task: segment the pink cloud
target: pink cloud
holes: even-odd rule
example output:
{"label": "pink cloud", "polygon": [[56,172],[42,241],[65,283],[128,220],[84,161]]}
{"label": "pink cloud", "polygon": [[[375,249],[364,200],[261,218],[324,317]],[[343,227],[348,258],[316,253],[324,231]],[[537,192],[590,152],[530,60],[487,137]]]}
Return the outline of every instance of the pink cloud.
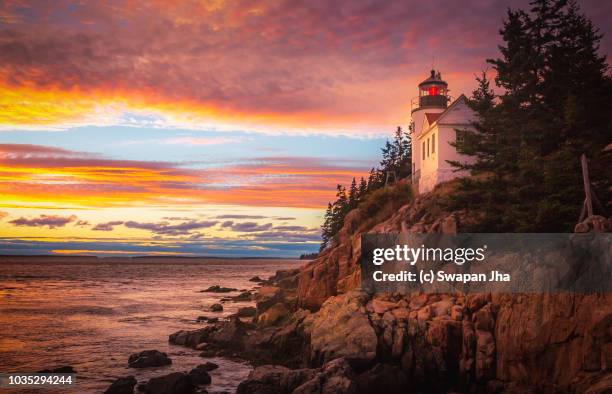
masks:
{"label": "pink cloud", "polygon": [[[196,106],[210,107],[229,113],[264,114],[318,114],[322,119],[340,117],[354,123],[373,122],[384,124],[392,117],[404,117],[409,99],[416,94],[416,83],[426,77],[434,56],[437,69],[454,77],[449,82],[454,92],[469,92],[473,84],[473,75],[486,66],[485,59],[496,55],[501,23],[507,7],[525,6],[527,2],[489,1],[450,2],[446,1],[381,1],[359,0],[347,2],[313,1],[306,6],[290,1],[269,2],[261,0],[224,2],[213,8],[195,1],[170,6],[165,2],[134,3],[120,0],[111,7],[103,2],[78,2],[60,0],[46,3],[6,2],[0,12],[6,27],[0,32],[0,76],[12,85],[32,84],[41,88],[52,86],[64,90],[122,93],[126,91],[140,92],[150,99],[165,103],[180,99]],[[604,15],[611,15],[612,4],[588,1],[583,6],[607,34],[610,28]],[[610,52],[610,40],[606,37],[602,51]]]}

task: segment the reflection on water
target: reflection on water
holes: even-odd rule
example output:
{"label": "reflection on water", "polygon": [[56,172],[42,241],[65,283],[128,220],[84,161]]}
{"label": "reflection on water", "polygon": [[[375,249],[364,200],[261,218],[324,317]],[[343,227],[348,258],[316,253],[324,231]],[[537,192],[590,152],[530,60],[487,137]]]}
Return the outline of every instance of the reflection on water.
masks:
{"label": "reflection on water", "polygon": [[[283,260],[244,260],[118,259],[96,261],[72,259],[48,261],[38,258],[28,260],[0,257],[0,372],[34,372],[42,369],[70,365],[76,368],[78,387],[74,392],[101,392],[117,377],[133,375],[141,382],[153,377],[176,371],[186,371],[206,361],[213,361],[220,365],[219,369],[211,372],[213,382],[209,391],[233,391],[251,369],[247,364],[219,358],[205,359],[199,357],[197,351],[168,344],[168,334],[181,329],[195,329],[203,326],[195,318],[204,315],[225,316],[235,312],[247,303],[225,303],[223,313],[206,313],[206,308],[229,294],[202,293],[202,289],[218,284],[239,289],[252,289],[255,284],[247,280],[254,276],[267,277],[277,270],[296,267],[300,262]],[[129,354],[147,349],[156,349],[168,353],[173,362],[172,366],[150,369],[126,369]]]}

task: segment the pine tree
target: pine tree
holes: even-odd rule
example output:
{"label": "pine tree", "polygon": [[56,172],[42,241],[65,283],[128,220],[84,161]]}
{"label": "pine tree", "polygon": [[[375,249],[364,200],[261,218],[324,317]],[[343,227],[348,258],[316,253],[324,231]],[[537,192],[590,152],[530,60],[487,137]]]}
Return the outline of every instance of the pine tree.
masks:
{"label": "pine tree", "polygon": [[358,201],[363,201],[368,191],[367,182],[364,178],[365,177],[361,177],[358,189]]}
{"label": "pine tree", "polygon": [[352,209],[356,208],[358,203],[358,191],[355,177],[353,177],[349,190],[348,199],[348,207],[349,211]]}
{"label": "pine tree", "polygon": [[[479,205],[484,218],[481,231],[571,231],[579,212],[582,195],[579,157],[582,152],[596,159],[612,135],[611,125],[612,85],[604,57],[598,54],[598,44],[601,37],[588,19],[581,14],[576,2],[561,0],[537,0],[532,2],[532,11],[510,10],[501,32],[504,43],[500,48],[501,57],[489,60],[497,74],[495,81],[504,93],[495,97],[490,90],[486,75],[478,79],[479,87],[474,93],[470,104],[480,117],[471,130],[457,130],[459,138],[455,145],[459,152],[476,157],[474,165],[452,162],[457,169],[467,169],[479,177],[463,180],[454,201],[474,206]],[[602,183],[610,185],[609,177],[595,171],[593,177],[606,180]]]}
{"label": "pine tree", "polygon": [[322,242],[320,246],[320,250],[323,250],[329,243],[334,234],[332,233],[333,223],[332,225],[333,215],[333,208],[331,203],[328,203],[327,209],[324,217],[324,221],[321,227],[322,233]]}

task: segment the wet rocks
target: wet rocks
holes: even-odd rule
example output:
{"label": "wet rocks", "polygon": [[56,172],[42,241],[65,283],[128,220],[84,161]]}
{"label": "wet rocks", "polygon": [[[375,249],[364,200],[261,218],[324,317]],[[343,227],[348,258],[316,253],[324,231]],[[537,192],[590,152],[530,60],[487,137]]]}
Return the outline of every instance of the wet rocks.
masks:
{"label": "wet rocks", "polygon": [[216,331],[216,327],[212,326],[208,326],[203,328],[195,330],[182,330],[174,333],[169,336],[169,342],[176,345],[184,346],[192,348],[196,348],[200,344],[206,342],[210,336],[212,332]]}
{"label": "wet rocks", "polygon": [[249,291],[243,291],[238,295],[233,297],[229,297],[229,300],[236,302],[249,301],[251,300],[252,296],[251,292]]}
{"label": "wet rocks", "polygon": [[224,321],[219,323],[209,337],[209,342],[213,343],[216,346],[221,346],[232,349],[239,349],[243,347],[243,338],[247,329],[247,325],[241,321],[236,317],[230,317],[229,321]]}
{"label": "wet rocks", "polygon": [[286,367],[277,365],[264,365],[254,369],[249,375],[248,379],[240,383],[237,389],[237,394],[253,394],[290,393],[294,391],[298,386],[311,379],[315,376],[316,371],[312,369],[304,369],[292,370]]}
{"label": "wet rocks", "polygon": [[210,384],[212,380],[207,368],[206,365],[202,364],[192,369],[187,375],[190,380],[191,380],[192,384],[197,386]]}
{"label": "wet rocks", "polygon": [[215,303],[210,306],[209,309],[212,312],[219,312],[223,311],[223,306],[219,303]]}
{"label": "wet rocks", "polygon": [[219,285],[214,285],[204,290],[201,290],[201,292],[223,293],[233,292],[234,291],[238,291],[238,289],[234,288],[223,287]]}
{"label": "wet rocks", "polygon": [[241,307],[243,308],[239,308],[236,314],[236,316],[241,317],[251,317],[255,316],[257,311],[255,307]]}
{"label": "wet rocks", "polygon": [[150,379],[146,384],[144,388],[145,394],[190,394],[194,393],[196,388],[187,374],[180,372],[177,372],[166,375]]}
{"label": "wet rocks", "polygon": [[198,322],[207,322],[213,324],[213,323],[217,323],[219,320],[219,318],[217,317],[210,317],[202,315],[203,316],[198,316],[196,320]]}
{"label": "wet rocks", "polygon": [[148,350],[130,355],[128,362],[128,366],[132,368],[141,368],[158,367],[168,365],[172,363],[171,359],[164,353],[157,350]]}
{"label": "wet rocks", "polygon": [[215,370],[219,368],[219,365],[213,362],[206,362],[206,363],[199,365],[198,368],[201,368],[207,372]]}
{"label": "wet rocks", "polygon": [[250,282],[261,283],[265,282],[265,280],[264,280],[258,276],[255,276],[249,279]]}
{"label": "wet rocks", "polygon": [[104,392],[104,394],[133,394],[137,381],[133,376],[129,376],[125,377],[122,377],[115,380]]}

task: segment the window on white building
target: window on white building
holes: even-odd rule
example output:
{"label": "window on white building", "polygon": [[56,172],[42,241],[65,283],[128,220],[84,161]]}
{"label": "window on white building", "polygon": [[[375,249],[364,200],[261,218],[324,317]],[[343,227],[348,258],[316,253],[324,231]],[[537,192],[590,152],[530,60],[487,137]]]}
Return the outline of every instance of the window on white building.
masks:
{"label": "window on white building", "polygon": [[435,153],[435,134],[432,134],[432,154]]}
{"label": "window on white building", "polygon": [[422,151],[423,160],[426,156],[426,146],[425,142],[423,142]]}
{"label": "window on white building", "polygon": [[427,138],[427,157],[429,157],[430,151],[430,138]]}

